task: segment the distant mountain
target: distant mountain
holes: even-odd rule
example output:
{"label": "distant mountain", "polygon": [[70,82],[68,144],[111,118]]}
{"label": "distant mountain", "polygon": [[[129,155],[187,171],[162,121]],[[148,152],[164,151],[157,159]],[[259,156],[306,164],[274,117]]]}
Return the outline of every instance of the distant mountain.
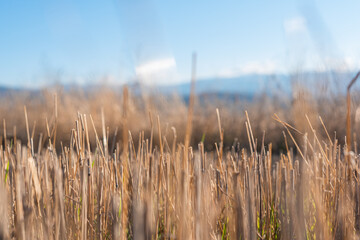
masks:
{"label": "distant mountain", "polygon": [[[235,77],[227,78],[217,78],[201,79],[196,81],[195,90],[197,94],[212,93],[225,94],[241,94],[249,96],[256,94],[256,93],[265,92],[269,93],[280,90],[286,93],[290,93],[291,89],[291,83],[289,75],[265,75],[253,74],[251,75],[247,75]],[[189,95],[190,91],[190,82],[178,84],[165,86],[159,86],[158,90],[163,93],[171,93],[175,92],[179,94],[184,96]]]}
{"label": "distant mountain", "polygon": [[5,87],[0,87],[0,94],[7,93],[5,92],[9,91],[9,88]]}
{"label": "distant mountain", "polygon": [[15,87],[8,87],[0,86],[0,97],[7,97],[8,95],[15,94],[26,93],[35,95],[39,93],[41,91],[38,89],[30,89],[18,87],[14,88]]}
{"label": "distant mountain", "polygon": [[[347,85],[356,74],[353,72],[341,72],[329,71],[327,72],[303,72],[296,74],[252,74],[233,77],[216,77],[196,80],[195,91],[198,96],[208,99],[212,96],[223,99],[246,99],[251,100],[255,95],[264,93],[270,96],[278,93],[287,95],[292,93],[293,88],[298,84],[308,87],[308,90],[313,91],[315,95],[320,91],[324,89],[332,90],[332,92],[345,93]],[[127,84],[132,94],[137,95],[144,91],[150,94],[162,94],[166,95],[177,94],[187,100],[190,93],[190,81],[183,83],[164,85],[155,85],[150,86],[142,84],[136,81],[132,81]],[[72,89],[80,89],[86,92],[91,92],[96,91],[102,88],[109,88],[120,93],[122,88],[120,85],[110,86],[106,84],[99,83],[97,84],[85,85],[69,84],[60,86],[63,90],[68,91]],[[36,95],[40,93],[40,89],[28,89],[20,87],[16,88],[4,87],[0,86],[0,97],[4,97],[10,94],[23,93],[27,93],[32,95]],[[51,89],[59,85],[49,86]],[[359,83],[354,86],[359,89]]]}
{"label": "distant mountain", "polygon": [[[215,93],[221,96],[229,95],[239,95],[247,98],[256,94],[265,93],[271,96],[276,93],[291,94],[294,86],[299,85],[308,87],[308,90],[317,94],[320,89],[327,89],[333,91],[333,92],[344,93],[349,82],[355,76],[355,72],[341,72],[330,71],[326,72],[303,72],[296,74],[292,74],[288,75],[284,74],[269,75],[263,74],[252,74],[234,77],[231,77],[200,79],[196,81],[195,91],[198,96],[207,93]],[[190,92],[190,82],[164,86],[158,86],[157,89],[160,93],[167,94],[176,93],[182,96],[188,96]]]}

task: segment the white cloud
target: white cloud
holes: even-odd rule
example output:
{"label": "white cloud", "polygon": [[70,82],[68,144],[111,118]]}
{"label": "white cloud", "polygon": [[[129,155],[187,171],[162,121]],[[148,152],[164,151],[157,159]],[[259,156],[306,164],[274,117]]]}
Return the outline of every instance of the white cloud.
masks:
{"label": "white cloud", "polygon": [[354,70],[358,70],[360,67],[360,60],[357,58],[346,56],[348,57],[344,57],[344,65],[346,65],[349,69]]}
{"label": "white cloud", "polygon": [[268,61],[264,62],[250,62],[246,64],[242,67],[240,69],[241,73],[246,74],[254,73],[263,74],[271,74],[276,72],[279,68],[276,62],[272,61]]}
{"label": "white cloud", "polygon": [[286,33],[288,34],[303,33],[307,31],[306,20],[305,18],[301,16],[298,16],[293,18],[285,20],[284,23],[284,28]]}
{"label": "white cloud", "polygon": [[149,85],[158,84],[166,84],[171,82],[175,82],[177,80],[178,76],[176,69],[176,61],[172,56],[167,58],[157,59],[142,64],[135,67],[135,71],[136,75],[141,82]]}
{"label": "white cloud", "polygon": [[360,59],[352,56],[346,56],[342,58],[329,59],[331,60],[325,59],[329,61],[327,61],[328,65],[332,66],[333,69],[337,71],[349,72],[350,71],[359,71],[360,67]]}
{"label": "white cloud", "polygon": [[241,75],[252,74],[272,74],[276,73],[283,72],[283,70],[277,62],[272,60],[268,60],[262,62],[258,61],[254,61],[246,63],[230,69],[226,69],[222,71],[218,74],[220,78],[221,77],[233,77]]}
{"label": "white cloud", "polygon": [[147,76],[155,74],[160,73],[173,68],[176,67],[176,63],[174,58],[167,58],[163,59],[159,59],[147,62],[136,67],[135,70],[136,74],[139,76]]}

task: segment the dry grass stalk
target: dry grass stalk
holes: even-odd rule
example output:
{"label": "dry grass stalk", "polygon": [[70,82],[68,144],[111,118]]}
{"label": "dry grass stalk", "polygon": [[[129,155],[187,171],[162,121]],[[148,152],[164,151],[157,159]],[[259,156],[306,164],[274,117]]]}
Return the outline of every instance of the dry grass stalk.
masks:
{"label": "dry grass stalk", "polygon": [[[144,116],[149,116],[150,122],[144,131],[134,132],[131,128],[132,100],[125,86],[122,96],[121,124],[122,138],[117,140],[117,129],[110,130],[110,121],[106,117],[107,108],[99,109],[100,115],[90,115],[91,127],[89,128],[86,115],[78,113],[73,117],[68,144],[59,140],[62,111],[58,111],[57,96],[54,102],[55,111],[48,122],[46,117],[44,134],[40,135],[42,122],[37,120],[30,131],[29,122],[34,122],[30,112],[24,107],[25,123],[21,129],[26,133],[26,145],[22,146],[16,135],[16,130],[9,134],[9,121],[3,120],[3,137],[0,149],[0,167],[6,171],[0,171],[0,210],[7,219],[0,222],[0,237],[6,239],[12,238],[65,239],[242,239],[353,239],[359,237],[360,222],[358,177],[359,171],[359,156],[349,152],[336,138],[332,139],[322,118],[315,122],[313,117],[305,115],[303,121],[308,127],[298,130],[280,114],[275,114],[274,119],[284,131],[278,133],[284,141],[284,152],[274,153],[272,144],[267,145],[264,131],[259,132],[256,121],[246,112],[240,123],[247,140],[234,144],[230,149],[225,147],[228,118],[221,115],[219,109],[211,109],[216,137],[221,142],[215,144],[216,150],[212,151],[206,150],[206,142],[203,136],[196,149],[191,143],[197,136],[192,126],[196,117],[193,94],[189,107],[185,133],[174,126],[171,133],[159,114],[155,124],[153,117],[155,113],[146,108]],[[317,130],[316,123],[323,125],[324,139]],[[247,141],[250,146],[246,149],[239,146]],[[35,142],[40,142],[36,152],[35,147]],[[184,136],[184,142],[178,141]]]}

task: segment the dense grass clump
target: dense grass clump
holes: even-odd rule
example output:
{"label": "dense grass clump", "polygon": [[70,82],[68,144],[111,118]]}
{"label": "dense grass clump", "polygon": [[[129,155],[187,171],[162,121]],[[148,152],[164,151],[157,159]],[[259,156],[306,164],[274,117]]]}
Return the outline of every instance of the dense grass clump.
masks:
{"label": "dense grass clump", "polygon": [[[195,94],[191,95],[188,106],[176,97],[164,101],[152,96],[132,97],[125,87],[121,95],[106,89],[85,95],[57,92],[53,101],[48,92],[36,97],[23,95],[21,100],[0,107],[0,112],[4,116],[0,150],[0,213],[0,239],[251,239],[357,239],[360,235],[360,201],[359,170],[360,162],[356,137],[357,117],[350,114],[351,106],[348,99],[347,129],[345,124],[344,98],[340,96],[334,103],[331,114],[324,108],[317,108],[324,99],[313,99],[303,91],[296,93],[292,101],[284,101],[282,105],[272,96],[270,105],[266,95],[260,96],[264,105],[258,102],[244,103],[249,109],[249,113],[236,108],[240,102],[230,106],[220,102],[210,105],[197,105]],[[351,122],[355,122],[353,141],[344,137],[346,130],[351,133]],[[333,113],[341,113],[338,119],[330,118]],[[338,129],[335,136],[331,136],[334,129]],[[326,126],[331,124],[331,132]],[[324,119],[318,116],[324,113]]]}

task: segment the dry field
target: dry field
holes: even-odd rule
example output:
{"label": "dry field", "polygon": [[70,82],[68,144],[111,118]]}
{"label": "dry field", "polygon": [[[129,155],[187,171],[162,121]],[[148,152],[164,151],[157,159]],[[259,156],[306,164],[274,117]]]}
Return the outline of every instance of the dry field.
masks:
{"label": "dry field", "polygon": [[125,87],[121,93],[104,88],[87,94],[80,91],[45,91],[35,96],[15,93],[3,96],[0,115],[3,120],[0,157],[0,239],[211,239],[358,239],[360,235],[360,188],[358,175],[360,166],[356,134],[358,126],[354,107],[358,101],[355,94],[352,99],[352,113],[349,117],[353,126],[345,144],[347,111],[345,97],[315,98],[305,89],[295,92],[290,100],[277,96],[258,95],[254,102],[235,102],[231,104],[219,101],[206,105],[200,105],[192,94],[188,106],[178,97],[156,97],[149,95],[133,95]]}

